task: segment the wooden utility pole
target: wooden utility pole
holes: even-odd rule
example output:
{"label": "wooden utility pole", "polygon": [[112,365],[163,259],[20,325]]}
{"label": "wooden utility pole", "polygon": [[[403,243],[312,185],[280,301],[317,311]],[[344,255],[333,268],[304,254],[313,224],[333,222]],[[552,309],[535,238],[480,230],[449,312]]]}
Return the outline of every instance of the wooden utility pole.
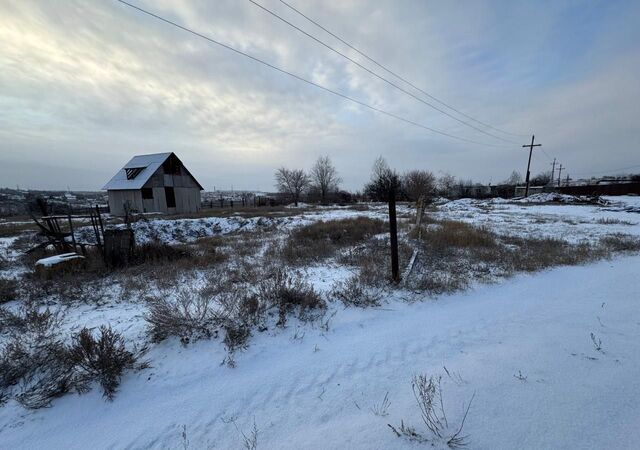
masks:
{"label": "wooden utility pole", "polygon": [[396,206],[396,187],[392,185],[389,194],[389,203],[388,201],[389,211],[390,239],[391,251],[392,279],[395,283],[400,281],[398,250],[397,231]]}
{"label": "wooden utility pole", "polygon": [[554,158],[552,164],[552,172],[549,185],[553,185],[555,172],[556,158]]}
{"label": "wooden utility pole", "polygon": [[535,135],[532,135],[531,144],[526,144],[522,146],[524,148],[528,146],[530,150],[526,175],[525,197],[528,197],[529,192],[530,176],[530,166],[533,148],[536,147],[541,146],[541,144],[534,144]]}
{"label": "wooden utility pole", "polygon": [[560,187],[561,179],[561,173],[563,169],[563,167],[561,163],[559,167],[558,178],[558,187]]}

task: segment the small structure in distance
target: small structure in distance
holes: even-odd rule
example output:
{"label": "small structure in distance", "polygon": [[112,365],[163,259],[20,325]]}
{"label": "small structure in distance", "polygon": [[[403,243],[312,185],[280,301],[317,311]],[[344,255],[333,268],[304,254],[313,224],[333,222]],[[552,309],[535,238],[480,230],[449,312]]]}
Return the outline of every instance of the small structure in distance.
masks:
{"label": "small structure in distance", "polygon": [[201,192],[203,188],[173,152],[135,156],[117,172],[114,176],[102,189],[108,191],[108,200],[110,213],[114,215],[125,215],[128,211],[144,213],[149,212],[156,212],[172,214],[177,213],[189,213],[198,212],[201,207]]}

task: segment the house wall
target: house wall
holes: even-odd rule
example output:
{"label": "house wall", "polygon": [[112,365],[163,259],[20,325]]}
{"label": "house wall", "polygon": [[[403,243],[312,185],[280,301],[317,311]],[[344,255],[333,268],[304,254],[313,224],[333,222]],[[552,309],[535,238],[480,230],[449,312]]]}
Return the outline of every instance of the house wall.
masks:
{"label": "house wall", "polygon": [[175,212],[180,213],[188,213],[200,211],[201,203],[201,193],[199,188],[183,187],[175,187],[174,189],[176,201],[176,205]]}
{"label": "house wall", "polygon": [[201,193],[199,188],[194,188],[174,187],[174,192],[176,203],[176,208],[168,208],[166,203],[165,190],[164,186],[152,188],[153,194],[153,199],[143,199],[140,190],[113,190],[108,192],[110,214],[120,216],[124,215],[124,205],[128,200],[133,211],[140,212],[158,212],[171,214],[176,213],[191,213],[200,211]]}
{"label": "house wall", "polygon": [[121,216],[125,214],[124,207],[125,203],[128,201],[131,207],[131,209],[139,211],[144,211],[142,195],[140,190],[112,190],[108,192],[108,200],[110,212],[113,215]]}
{"label": "house wall", "polygon": [[[200,204],[201,196],[200,187],[192,176],[180,165],[179,173],[173,174],[166,174],[162,165],[148,180],[144,187],[153,189],[153,209],[148,209],[148,211],[156,211],[168,213],[190,213],[200,211]],[[173,187],[176,203],[176,208],[167,208],[164,187]]]}

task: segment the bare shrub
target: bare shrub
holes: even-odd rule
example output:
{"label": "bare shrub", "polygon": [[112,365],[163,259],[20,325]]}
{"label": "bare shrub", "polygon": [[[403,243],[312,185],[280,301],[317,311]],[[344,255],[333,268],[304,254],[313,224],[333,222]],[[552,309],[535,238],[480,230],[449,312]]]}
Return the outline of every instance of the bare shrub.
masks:
{"label": "bare shrub", "polygon": [[247,342],[251,336],[250,326],[240,319],[232,319],[230,320],[226,320],[224,324],[225,334],[223,341],[229,353],[232,354],[239,349],[246,348]]}
{"label": "bare shrub", "polygon": [[149,323],[151,337],[154,342],[159,342],[170,336],[178,336],[183,343],[187,343],[190,339],[209,338],[219,323],[219,319],[215,311],[212,297],[207,296],[196,290],[190,289],[182,289],[173,297],[157,297],[150,299],[148,311],[144,319]]}
{"label": "bare shrub", "polygon": [[258,287],[258,298],[270,307],[276,308],[278,312],[278,326],[285,326],[288,314],[295,313],[300,320],[312,320],[317,317],[317,313],[326,309],[326,304],[324,301],[311,285],[305,282],[298,277],[294,277],[282,269],[278,269],[270,276],[261,282]]}
{"label": "bare shrub", "polygon": [[126,350],[123,337],[109,328],[101,327],[99,336],[96,340],[87,328],[71,336],[71,344],[67,345],[59,332],[62,318],[58,313],[54,313],[47,309],[43,311],[30,307],[13,314],[11,318],[11,325],[5,328],[10,337],[0,349],[0,395],[14,398],[26,408],[39,408],[48,406],[52,400],[71,391],[86,392],[93,381],[99,382],[103,388],[105,397],[112,399],[124,370],[145,368],[146,364],[137,362],[142,352]]}
{"label": "bare shrub", "polygon": [[[422,421],[431,435],[431,440],[443,442],[452,449],[466,446],[468,436],[462,435],[463,428],[474,397],[472,397],[457,428],[450,427],[445,411],[441,385],[441,377],[418,375],[412,379],[412,388],[415,400],[420,410]],[[414,428],[405,426],[401,421],[401,426],[396,428],[389,424],[392,431],[399,437],[404,437],[412,441],[425,442],[430,441]]]}
{"label": "bare shrub", "polygon": [[23,323],[24,318],[9,309],[0,306],[0,334],[5,333],[9,331],[20,327]]}
{"label": "bare shrub", "polygon": [[365,284],[360,276],[353,276],[343,282],[339,282],[335,283],[330,294],[341,301],[347,306],[353,306],[365,308],[379,306],[380,304],[381,295],[380,291],[373,289]]}
{"label": "bare shrub", "polygon": [[73,341],[68,350],[68,357],[74,368],[74,374],[76,389],[81,390],[88,389],[88,384],[93,381],[97,381],[103,389],[103,394],[107,399],[112,400],[124,371],[134,369],[147,367],[147,363],[137,364],[141,352],[126,350],[124,338],[110,327],[100,326],[98,338],[95,338],[91,330],[85,327],[72,337]]}
{"label": "bare shrub", "polygon": [[10,336],[14,337],[23,334],[32,334],[39,336],[52,332],[61,325],[62,317],[60,311],[53,311],[48,308],[44,309],[40,309],[32,303],[28,303],[27,305],[20,308],[16,313],[4,308],[0,308],[0,332],[9,332]]}
{"label": "bare shrub", "polygon": [[40,311],[35,308],[29,307],[11,315],[10,324],[4,323],[4,330],[9,333],[9,338],[0,349],[0,391],[6,396],[13,395],[24,407],[33,408],[47,406],[52,399],[66,393],[70,388],[72,376],[71,366],[66,356],[66,349],[58,332],[61,320],[59,315],[48,310]]}

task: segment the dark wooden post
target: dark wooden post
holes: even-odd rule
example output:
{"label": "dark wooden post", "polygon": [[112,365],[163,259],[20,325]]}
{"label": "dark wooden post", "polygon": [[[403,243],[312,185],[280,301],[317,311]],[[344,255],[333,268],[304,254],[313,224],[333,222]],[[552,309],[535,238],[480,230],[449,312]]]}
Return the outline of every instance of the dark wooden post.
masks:
{"label": "dark wooden post", "polygon": [[390,234],[391,256],[392,275],[392,279],[395,283],[400,281],[398,253],[397,227],[396,210],[396,191],[395,186],[391,186],[389,194],[389,200],[388,204],[389,208],[389,224]]}
{"label": "dark wooden post", "polygon": [[526,178],[525,197],[528,197],[529,192],[530,176],[530,166],[533,148],[536,147],[541,146],[541,144],[534,144],[535,135],[532,135],[531,144],[527,144],[522,146],[523,147],[529,147],[530,151],[528,161],[528,165],[527,167]]}
{"label": "dark wooden post", "polygon": [[75,238],[73,225],[72,218],[70,210],[67,217],[68,219],[69,228],[72,241],[73,247],[74,252],[77,253],[77,244]]}

